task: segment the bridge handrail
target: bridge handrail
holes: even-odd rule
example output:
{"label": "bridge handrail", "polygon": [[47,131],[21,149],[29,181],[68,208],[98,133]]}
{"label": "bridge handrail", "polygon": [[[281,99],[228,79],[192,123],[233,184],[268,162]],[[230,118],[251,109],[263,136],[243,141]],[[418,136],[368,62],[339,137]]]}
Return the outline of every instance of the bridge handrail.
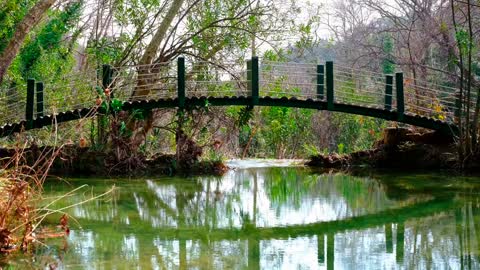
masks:
{"label": "bridge handrail", "polygon": [[[224,94],[246,96],[252,106],[259,105],[259,99],[265,96],[280,97],[293,97],[324,102],[328,110],[334,110],[339,103],[380,108],[397,115],[397,120],[401,121],[406,113],[415,114],[437,119],[438,115],[443,115],[445,122],[453,122],[460,115],[458,96],[452,87],[434,84],[415,85],[411,89],[403,73],[385,74],[335,65],[331,60],[322,64],[310,63],[280,62],[264,60],[261,63],[258,57],[253,57],[247,61],[245,69],[232,72],[224,69],[219,78],[211,80],[212,74],[206,73],[201,69],[195,69],[195,64],[186,66],[185,58],[179,57],[176,61],[175,75],[171,73],[174,62],[157,63],[149,65],[136,65],[116,67],[103,65],[99,83],[96,78],[93,85],[77,89],[80,93],[75,93],[54,99],[44,96],[46,92],[55,90],[55,85],[47,85],[29,78],[27,82],[26,98],[4,106],[7,110],[25,106],[25,116],[8,115],[2,120],[7,122],[25,120],[27,127],[31,129],[32,121],[48,114],[53,114],[87,105],[90,99],[93,107],[96,93],[94,84],[99,84],[103,90],[110,89],[111,98],[117,97],[126,100],[140,100],[164,98],[172,98],[176,103],[176,107],[185,108],[186,100],[194,96],[208,96],[215,97]],[[75,87],[74,84],[83,82],[81,76],[71,80],[70,87]],[[140,73],[141,69],[154,69],[153,73]],[[139,90],[145,90],[148,94],[134,94]],[[18,92],[13,96],[23,98],[23,95]],[[7,102],[8,97],[1,97],[0,101]],[[138,84],[139,80],[146,80],[151,79],[142,84]],[[212,62],[205,62],[201,65],[208,65]],[[367,80],[362,78],[369,73]],[[193,69],[187,73],[187,67]]]}

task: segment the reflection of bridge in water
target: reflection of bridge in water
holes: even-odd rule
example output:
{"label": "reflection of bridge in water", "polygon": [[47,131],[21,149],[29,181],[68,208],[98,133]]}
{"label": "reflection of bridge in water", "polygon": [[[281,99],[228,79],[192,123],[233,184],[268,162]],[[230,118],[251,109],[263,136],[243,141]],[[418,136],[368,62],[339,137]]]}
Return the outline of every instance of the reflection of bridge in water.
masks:
{"label": "reflection of bridge in water", "polygon": [[[405,222],[411,219],[427,217],[453,209],[458,206],[451,197],[447,198],[439,198],[394,209],[390,209],[373,214],[331,221],[274,227],[256,227],[254,223],[244,224],[243,228],[217,228],[213,229],[206,227],[182,228],[180,223],[178,228],[155,228],[149,225],[140,227],[141,232],[154,235],[160,239],[167,241],[178,241],[180,269],[187,269],[187,241],[193,241],[197,240],[211,242],[246,240],[248,247],[248,263],[249,269],[260,269],[260,242],[267,240],[285,240],[303,237],[316,237],[317,243],[317,260],[321,265],[326,263],[327,269],[334,269],[335,235],[347,231],[357,231],[384,226],[386,253],[393,253],[394,249],[397,263],[402,263],[404,258],[405,238]],[[81,218],[79,223],[83,223]],[[394,238],[394,229],[396,233]]]}
{"label": "reflection of bridge in water", "polygon": [[[250,175],[251,180],[248,189],[252,196],[243,198],[251,198],[252,210],[239,226],[214,225],[209,222],[223,215],[222,203],[229,204],[229,195],[224,193],[224,201],[216,199],[218,193],[224,192],[219,186],[219,182],[229,188],[242,185],[242,179],[246,179],[249,174],[241,175],[231,184],[228,179],[216,180],[204,180],[202,185],[192,182],[178,188],[158,182],[147,181],[148,192],[144,194],[134,191],[127,191],[128,198],[117,198],[121,201],[132,201],[131,194],[135,196],[136,203],[127,207],[136,208],[141,218],[135,222],[133,214],[125,214],[129,221],[127,222],[121,217],[90,216],[80,217],[79,221],[86,226],[93,226],[98,234],[121,239],[140,232],[157,240],[142,243],[143,254],[154,247],[147,247],[157,241],[170,248],[176,247],[163,256],[175,255],[175,259],[183,270],[192,263],[192,248],[207,255],[213,247],[229,245],[225,252],[231,248],[240,252],[237,259],[246,261],[249,269],[259,269],[261,264],[265,264],[266,249],[272,250],[279,243],[289,243],[297,241],[301,246],[307,242],[316,246],[316,262],[332,270],[335,263],[346,251],[342,249],[350,246],[343,242],[351,238],[352,233],[367,233],[368,237],[381,234],[384,239],[380,241],[384,254],[390,254],[397,263],[404,263],[406,248],[411,250],[411,240],[406,240],[406,231],[410,230],[409,238],[411,238],[412,221],[438,217],[460,206],[453,197],[434,197],[424,196],[411,202],[402,202],[398,205],[367,213],[358,212],[338,219],[298,224],[278,224],[271,226],[262,224],[262,193],[266,190],[289,190],[283,185],[295,180],[285,174],[270,172],[271,179],[257,179],[257,174]],[[337,177],[334,181],[322,177],[318,185],[301,187],[306,196],[323,188],[322,194],[331,194],[343,189],[354,190],[356,184],[345,187]],[[367,187],[358,191],[360,197],[365,197],[364,192],[368,191],[367,196],[380,197],[377,193],[383,193],[381,186],[377,186],[378,182],[365,179],[358,181],[350,179],[346,182],[354,182]],[[115,231],[109,231],[109,225],[114,221]],[[346,200],[353,203],[357,195],[353,194],[353,199]],[[375,203],[385,204],[385,200],[381,199]],[[304,177],[302,183],[311,180]],[[239,250],[246,249],[243,256]],[[375,243],[378,249],[378,236]],[[214,212],[202,212],[210,209]],[[342,198],[332,197],[338,201]],[[233,193],[241,192],[237,189]],[[201,207],[197,204],[201,200]]]}

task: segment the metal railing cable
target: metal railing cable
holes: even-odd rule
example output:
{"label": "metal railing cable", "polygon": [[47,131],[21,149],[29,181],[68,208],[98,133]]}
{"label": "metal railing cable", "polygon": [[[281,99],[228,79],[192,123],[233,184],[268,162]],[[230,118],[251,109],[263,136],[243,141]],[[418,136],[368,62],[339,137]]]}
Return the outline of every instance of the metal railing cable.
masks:
{"label": "metal railing cable", "polygon": [[[98,71],[68,75],[62,80],[45,84],[43,105],[45,114],[56,114],[73,110],[98,106],[98,98],[104,98],[103,94],[98,92],[107,88],[114,97],[124,102],[157,99],[177,99],[178,91],[177,65],[175,61],[145,65],[125,65],[111,68],[113,74],[108,85],[103,85]],[[318,100],[320,95],[325,99],[327,95],[326,71],[319,73],[317,63],[307,63],[268,61],[260,61],[258,70],[259,96],[285,97]],[[247,65],[233,61],[220,65],[207,61],[197,61],[192,63],[187,63],[185,71],[185,97],[196,97],[247,96],[251,95],[251,69],[247,69]],[[388,96],[392,110],[396,109],[397,103],[396,82],[387,85],[387,74],[335,64],[333,67],[334,101],[362,106],[385,108]],[[413,79],[405,77],[402,81],[405,112],[434,118],[445,117],[449,121],[457,110],[457,89],[434,81]],[[5,124],[25,117],[25,89],[22,85],[19,89],[7,89],[0,93],[0,104],[5,112],[0,118]],[[318,80],[320,76],[325,76],[321,84]],[[391,93],[386,93],[387,88],[391,88]],[[7,92],[15,94],[6,95]]]}

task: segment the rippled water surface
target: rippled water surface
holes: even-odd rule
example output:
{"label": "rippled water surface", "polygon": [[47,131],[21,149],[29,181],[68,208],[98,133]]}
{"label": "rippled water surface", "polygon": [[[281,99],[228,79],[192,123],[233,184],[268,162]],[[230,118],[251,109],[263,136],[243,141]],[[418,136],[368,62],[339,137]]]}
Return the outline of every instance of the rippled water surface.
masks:
{"label": "rippled water surface", "polygon": [[[71,220],[72,231],[66,241],[58,240],[33,258],[12,260],[9,265],[22,269],[25,265],[49,268],[51,264],[61,269],[413,269],[480,269],[480,179],[472,177],[453,177],[429,174],[379,174],[364,176],[314,172],[304,167],[288,166],[291,162],[281,161],[264,162],[253,160],[230,162],[238,168],[221,177],[156,178],[140,179],[69,179],[67,184],[51,180],[45,188],[48,196],[57,196],[85,184],[90,187],[57,203],[54,207],[59,208],[74,204],[107,190],[114,184],[117,188],[112,196],[77,205],[68,210],[81,227]],[[49,219],[54,224],[59,215]]]}

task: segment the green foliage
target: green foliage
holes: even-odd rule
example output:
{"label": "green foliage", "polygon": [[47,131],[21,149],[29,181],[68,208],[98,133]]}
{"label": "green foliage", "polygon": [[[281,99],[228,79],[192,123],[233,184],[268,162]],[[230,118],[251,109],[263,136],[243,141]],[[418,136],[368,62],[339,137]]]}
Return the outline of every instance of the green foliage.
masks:
{"label": "green foliage", "polygon": [[246,126],[253,116],[253,107],[248,106],[241,108],[238,112],[238,117],[236,123],[237,126],[240,127]]}
{"label": "green foliage", "polygon": [[468,32],[464,29],[459,29],[455,34],[456,39],[459,47],[461,51],[461,53],[466,53],[468,50],[470,42],[470,38]]}
{"label": "green foliage", "polygon": [[303,109],[299,109],[283,107],[267,107],[262,109],[260,113],[261,119],[261,127],[258,135],[263,143],[262,147],[264,152],[267,156],[271,156],[279,158],[284,158],[290,156],[300,156],[305,154],[304,151],[303,145],[311,139],[312,133],[311,119],[313,114],[313,110]]}
{"label": "green foliage", "polygon": [[[243,32],[239,31],[233,31],[228,27],[210,27],[214,25],[233,26],[237,28],[255,29],[258,25],[259,16],[253,14],[248,17],[246,21],[236,19],[224,20],[221,18],[234,18],[238,11],[244,9],[249,5],[248,1],[229,1],[207,0],[200,5],[196,5],[192,12],[188,14],[186,28],[193,33],[198,31],[198,29],[204,29],[191,39],[196,54],[203,57],[210,57],[214,54],[220,51],[225,50],[229,51],[244,50],[248,48],[250,44],[250,37]],[[217,22],[222,21],[222,24]]]}
{"label": "green foliage", "polygon": [[118,99],[115,98],[111,100],[110,106],[115,113],[120,112],[122,108],[123,104],[123,102]]}
{"label": "green foliage", "polygon": [[127,133],[127,128],[125,122],[123,121],[121,121],[119,131],[121,136],[122,135],[127,135],[128,131]]}
{"label": "green foliage", "polygon": [[313,144],[309,142],[305,142],[303,146],[303,148],[307,156],[307,157],[316,156],[322,154],[322,151],[318,151],[320,150]]}
{"label": "green foliage", "polygon": [[[82,9],[82,1],[76,1],[78,2],[73,2],[67,5],[64,11],[56,11],[50,12],[50,19],[42,29],[37,33],[36,37],[23,48],[20,54],[21,64],[21,72],[25,78],[31,76],[30,72],[37,62],[41,60],[41,56],[46,53],[50,54],[54,54],[60,59],[64,59],[69,52],[65,46],[65,44],[61,42],[65,34],[67,33],[73,28],[80,17]],[[56,62],[48,62],[51,67]],[[55,66],[61,67],[61,65],[57,63]]]}
{"label": "green foliage", "polygon": [[345,152],[345,145],[342,143],[341,143],[337,145],[338,150],[337,151],[338,154],[344,154]]}
{"label": "green foliage", "polygon": [[332,115],[332,125],[338,128],[335,139],[337,147],[336,151],[340,154],[369,149],[373,146],[374,142],[380,138],[383,130],[386,126],[386,121],[379,119],[362,116],[340,113],[336,113]]}
{"label": "green foliage", "polygon": [[0,7],[0,53],[4,50],[8,42],[14,34],[16,25],[21,21],[35,2],[34,0],[2,0]]}
{"label": "green foliage", "polygon": [[[61,78],[72,71],[75,61],[72,52],[75,45],[77,36],[67,39],[65,38],[67,34],[73,30],[80,18],[83,6],[83,1],[72,1],[61,8],[49,11],[44,23],[35,27],[27,37],[21,50],[10,66],[7,73],[5,84],[12,84],[23,85],[28,78],[34,78],[41,81],[58,85],[65,84],[65,80]],[[15,30],[16,24],[18,24],[36,1],[12,1],[8,0],[5,6],[0,7],[0,13],[6,16],[0,16],[0,51],[4,49],[6,43]],[[59,99],[63,94],[63,89],[60,87],[51,93],[56,96],[51,99]],[[46,92],[50,91],[47,87]]]}
{"label": "green foliage", "polygon": [[142,120],[146,119],[150,112],[149,110],[139,109],[134,109],[131,114],[134,119],[138,120]]}
{"label": "green foliage", "polygon": [[390,34],[385,34],[383,40],[383,52],[385,56],[382,62],[382,67],[384,75],[385,74],[393,74],[395,71],[395,67],[393,57],[394,43],[393,39]]}
{"label": "green foliage", "polygon": [[279,51],[267,50],[265,51],[263,55],[263,59],[270,61],[281,61],[286,60],[286,56],[284,54],[284,50],[282,49],[277,50]]}
{"label": "green foliage", "polygon": [[98,40],[89,40],[89,43],[87,45],[87,54],[88,54],[99,63],[114,63],[121,58],[122,54],[123,47],[125,46],[125,42],[122,37],[115,40],[108,38],[102,38]]}

